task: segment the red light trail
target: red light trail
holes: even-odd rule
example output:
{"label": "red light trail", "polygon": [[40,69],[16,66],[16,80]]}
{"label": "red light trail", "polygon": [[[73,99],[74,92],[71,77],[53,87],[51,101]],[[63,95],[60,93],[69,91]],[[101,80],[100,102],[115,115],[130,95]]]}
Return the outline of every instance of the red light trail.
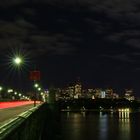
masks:
{"label": "red light trail", "polygon": [[[0,109],[9,108],[20,106],[31,104],[34,104],[34,101],[12,101],[8,102],[0,102]],[[41,103],[38,101],[36,101],[36,103]]]}

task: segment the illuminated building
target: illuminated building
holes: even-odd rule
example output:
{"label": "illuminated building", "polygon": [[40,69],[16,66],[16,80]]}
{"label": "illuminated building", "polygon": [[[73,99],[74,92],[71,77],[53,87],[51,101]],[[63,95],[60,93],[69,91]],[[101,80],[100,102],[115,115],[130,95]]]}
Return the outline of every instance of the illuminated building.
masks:
{"label": "illuminated building", "polygon": [[125,89],[125,94],[124,98],[126,98],[128,100],[134,100],[135,98],[133,94],[133,90],[131,89]]}
{"label": "illuminated building", "polygon": [[95,98],[100,98],[101,89],[96,89],[94,90],[95,92]]}
{"label": "illuminated building", "polygon": [[101,91],[100,96],[100,98],[105,98],[106,96],[106,95],[105,91]]}
{"label": "illuminated building", "polygon": [[119,95],[115,93],[113,93],[112,97],[115,99],[119,98]]}
{"label": "illuminated building", "polygon": [[74,86],[69,86],[67,92],[68,90],[68,93],[71,99],[72,98],[74,97]]}
{"label": "illuminated building", "polygon": [[105,90],[106,94],[106,98],[113,98],[113,89],[109,88]]}
{"label": "illuminated building", "polygon": [[75,87],[75,97],[78,97],[78,99],[81,95],[82,88],[81,84],[76,84]]}

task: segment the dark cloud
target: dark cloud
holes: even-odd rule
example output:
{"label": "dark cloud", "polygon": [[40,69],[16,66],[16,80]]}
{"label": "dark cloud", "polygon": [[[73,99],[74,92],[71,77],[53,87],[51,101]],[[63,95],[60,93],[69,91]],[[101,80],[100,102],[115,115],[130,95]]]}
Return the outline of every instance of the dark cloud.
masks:
{"label": "dark cloud", "polygon": [[[121,42],[123,39],[125,45],[130,44],[128,40],[127,42],[127,38],[132,39],[137,36],[139,36],[139,30],[133,30],[134,26],[139,24],[139,11],[138,6],[139,2],[130,0],[120,0],[122,1],[114,0],[115,1],[109,0],[105,1],[91,0],[65,0],[67,1],[59,0],[60,1],[54,0],[40,0],[30,1],[22,0],[16,1],[18,0],[12,0],[9,4],[7,0],[2,5],[8,5],[14,8],[13,6],[18,5],[17,12],[19,14],[11,13],[12,20],[8,21],[3,18],[0,23],[1,23],[0,31],[1,37],[1,44],[6,47],[7,42],[4,44],[5,40],[9,40],[9,36],[15,38],[8,41],[12,41],[19,42],[21,44],[28,44],[28,46],[38,46],[39,44],[45,49],[47,45],[49,49],[54,50],[55,46],[60,46],[60,44],[63,46],[64,50],[71,50],[70,47],[73,46],[72,48],[77,47],[78,44],[72,43],[72,39],[75,40],[82,40],[85,42],[87,37],[91,38],[91,36],[95,37],[96,43],[99,36],[100,40],[107,41],[107,40],[112,41],[116,43]],[[57,35],[61,33],[62,35],[62,41]],[[71,38],[71,41],[67,40],[66,41],[66,37]],[[95,46],[94,42],[90,41],[89,44],[93,44]],[[50,37],[50,33],[53,34]],[[59,47],[57,47],[59,51],[60,53]],[[78,33],[76,36],[76,32]],[[30,5],[33,4],[33,6]]]}
{"label": "dark cloud", "polygon": [[3,0],[5,1],[0,2],[0,7],[4,7],[5,8],[17,5],[24,4],[22,3],[29,1],[27,0],[9,0],[11,1],[7,0]]}
{"label": "dark cloud", "polygon": [[16,20],[15,23],[17,26],[29,29],[34,29],[35,27],[35,25],[27,21],[23,18],[20,18]]}
{"label": "dark cloud", "polygon": [[127,54],[119,54],[117,55],[102,55],[102,57],[112,59],[125,63],[132,63],[135,62],[131,59],[133,58],[131,57]]}
{"label": "dark cloud", "polygon": [[140,39],[138,38],[139,39],[135,39],[131,38],[133,39],[127,40],[126,44],[133,47],[137,49],[140,49]]}
{"label": "dark cloud", "polygon": [[[106,75],[112,78],[114,73],[114,75],[120,75],[115,70],[118,66],[123,74],[123,71],[135,69],[139,70],[140,46],[140,9],[140,2],[137,0],[77,0],[10,0],[12,1],[5,0],[4,2],[0,2],[0,49],[3,50],[20,46],[27,50],[34,56],[38,58],[46,57],[51,56],[56,63],[52,63],[52,58],[50,61],[51,68],[53,64],[59,65],[58,68],[66,67],[67,71],[63,71],[64,68],[58,70],[66,73],[70,69],[75,75],[78,73],[82,73],[81,66],[85,73],[88,73],[90,77],[97,79],[101,75],[105,77]],[[102,67],[105,67],[105,72],[101,71]],[[62,66],[67,63],[68,62],[68,66]],[[59,79],[62,77],[55,76]],[[65,56],[69,56],[66,60]],[[110,69],[114,66],[114,70]],[[98,72],[98,67],[100,72],[100,74]],[[58,55],[60,58],[58,60]],[[58,62],[60,60],[63,62]]]}

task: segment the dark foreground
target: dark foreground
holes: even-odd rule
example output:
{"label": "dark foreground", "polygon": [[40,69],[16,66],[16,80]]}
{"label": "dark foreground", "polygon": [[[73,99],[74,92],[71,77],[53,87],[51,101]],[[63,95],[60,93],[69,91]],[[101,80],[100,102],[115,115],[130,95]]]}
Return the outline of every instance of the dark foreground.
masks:
{"label": "dark foreground", "polygon": [[[127,102],[123,100],[111,103],[107,100],[107,102],[103,100],[98,102],[85,100],[81,100],[77,101],[73,100],[72,103],[67,101],[65,102],[60,101],[56,103],[50,104],[45,103],[38,107],[34,109],[29,111],[23,116],[18,117],[16,120],[2,130],[1,132],[5,129],[6,130],[4,134],[0,132],[0,140],[88,140],[94,140],[92,139],[99,140],[125,140],[123,139],[129,140],[133,139],[137,140],[137,135],[139,134],[140,126],[140,120],[139,103],[133,102]],[[114,111],[104,111],[104,109],[110,109],[111,106]],[[87,110],[80,110],[84,106]],[[61,110],[66,108],[67,111],[62,112]],[[94,109],[97,111],[90,111],[90,109]],[[102,104],[102,109],[98,109]],[[124,109],[122,108],[124,104]],[[119,111],[119,106],[121,108]],[[74,108],[74,112],[72,111]],[[69,107],[67,110],[68,105]]]}

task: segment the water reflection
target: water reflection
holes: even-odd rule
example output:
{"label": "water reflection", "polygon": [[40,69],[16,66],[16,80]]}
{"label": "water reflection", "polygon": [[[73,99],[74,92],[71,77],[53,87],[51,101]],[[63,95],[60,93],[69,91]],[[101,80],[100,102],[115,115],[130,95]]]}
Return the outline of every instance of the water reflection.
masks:
{"label": "water reflection", "polygon": [[[96,140],[131,140],[131,136],[135,137],[134,136],[134,135],[136,132],[135,126],[132,122],[132,113],[130,118],[130,110],[128,109],[120,109],[116,112],[107,112],[107,113],[103,111],[97,112],[89,112],[85,111],[73,112],[63,112],[62,115],[62,139],[65,140],[87,140],[85,139],[91,140],[95,139]],[[133,122],[135,121],[135,122],[139,120],[139,117],[136,118],[136,114],[133,114]],[[137,126],[139,126],[138,124],[137,122]]]}
{"label": "water reflection", "polygon": [[70,116],[70,112],[68,110],[67,112],[67,118],[71,117]]}
{"label": "water reflection", "polygon": [[104,113],[100,111],[100,113],[99,117],[100,115],[99,120],[99,139],[102,140],[107,140],[108,128],[108,118],[107,114],[102,114]]}
{"label": "water reflection", "polygon": [[85,118],[86,116],[86,112],[85,111],[81,111],[82,116]]}
{"label": "water reflection", "polygon": [[73,133],[72,139],[75,140],[80,140],[82,136],[81,134],[83,134],[83,129],[84,125],[83,127],[84,124],[82,120],[81,114],[79,113],[74,113],[73,116],[73,121],[71,122],[73,122],[72,126],[73,130],[72,129]]}
{"label": "water reflection", "polygon": [[124,109],[120,109],[118,110],[119,112],[119,118],[125,119],[129,119],[130,109],[128,108]]}
{"label": "water reflection", "polygon": [[[81,111],[81,113],[80,113],[83,117],[84,119],[86,116],[86,112],[85,111]],[[68,110],[67,112],[67,118],[71,117],[70,116],[70,112]]]}
{"label": "water reflection", "polygon": [[127,107],[127,109],[119,109],[119,130],[120,136],[119,134],[121,140],[122,138],[128,140],[130,140],[130,111]]}

